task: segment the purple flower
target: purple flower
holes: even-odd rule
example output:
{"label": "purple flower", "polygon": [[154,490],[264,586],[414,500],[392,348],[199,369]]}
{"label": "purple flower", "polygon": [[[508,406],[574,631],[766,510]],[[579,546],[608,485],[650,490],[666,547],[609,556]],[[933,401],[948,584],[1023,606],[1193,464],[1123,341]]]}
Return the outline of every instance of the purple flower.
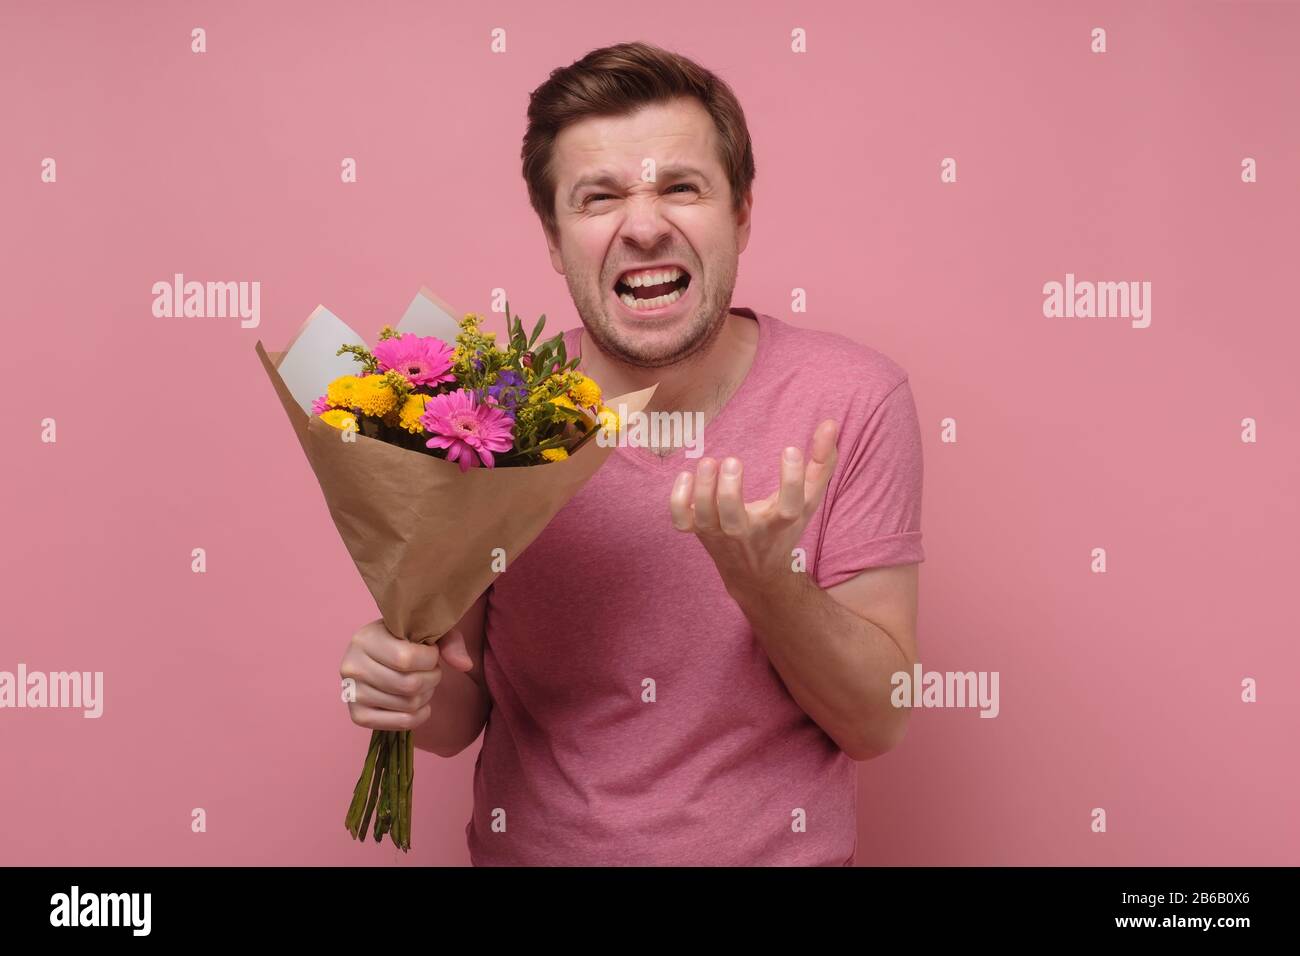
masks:
{"label": "purple flower", "polygon": [[516,406],[527,397],[528,389],[522,376],[513,370],[507,369],[498,372],[495,383],[486,389],[487,397],[513,419]]}

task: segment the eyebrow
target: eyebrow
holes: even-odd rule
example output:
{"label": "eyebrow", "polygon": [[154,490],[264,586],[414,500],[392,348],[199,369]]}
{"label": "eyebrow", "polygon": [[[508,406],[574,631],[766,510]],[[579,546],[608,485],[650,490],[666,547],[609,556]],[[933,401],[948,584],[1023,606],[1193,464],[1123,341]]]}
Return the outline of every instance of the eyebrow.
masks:
{"label": "eyebrow", "polygon": [[[611,170],[602,170],[582,176],[576,181],[569,194],[570,206],[576,198],[579,191],[587,187],[599,185],[621,188],[617,174]],[[691,176],[699,177],[706,185],[710,182],[703,172],[692,166],[684,164],[670,164],[656,168],[656,181],[687,178]]]}

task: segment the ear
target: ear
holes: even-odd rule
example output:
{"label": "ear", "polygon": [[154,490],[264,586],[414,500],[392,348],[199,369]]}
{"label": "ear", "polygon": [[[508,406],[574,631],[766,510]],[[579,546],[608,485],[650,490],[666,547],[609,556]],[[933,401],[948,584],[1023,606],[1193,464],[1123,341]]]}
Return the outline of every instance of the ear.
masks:
{"label": "ear", "polygon": [[745,197],[740,210],[737,214],[737,249],[738,253],[744,252],[750,236],[752,216],[753,194],[752,186]]}

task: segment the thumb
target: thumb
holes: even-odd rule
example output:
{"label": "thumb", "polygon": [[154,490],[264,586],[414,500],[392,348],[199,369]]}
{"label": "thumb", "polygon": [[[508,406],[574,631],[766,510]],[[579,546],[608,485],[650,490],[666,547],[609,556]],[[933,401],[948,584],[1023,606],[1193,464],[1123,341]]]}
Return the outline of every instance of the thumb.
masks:
{"label": "thumb", "polygon": [[438,643],[441,659],[446,661],[454,669],[464,672],[471,670],[473,663],[466,646],[464,636],[459,630],[453,629],[441,638]]}

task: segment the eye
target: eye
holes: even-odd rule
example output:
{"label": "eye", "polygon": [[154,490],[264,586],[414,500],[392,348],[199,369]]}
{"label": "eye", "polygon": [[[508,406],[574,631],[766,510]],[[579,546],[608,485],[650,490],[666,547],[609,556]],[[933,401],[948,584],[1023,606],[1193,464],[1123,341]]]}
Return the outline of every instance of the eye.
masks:
{"label": "eye", "polygon": [[692,184],[686,183],[679,183],[671,187],[667,192],[672,192],[672,190],[682,187],[692,190],[698,193],[698,189]]}

